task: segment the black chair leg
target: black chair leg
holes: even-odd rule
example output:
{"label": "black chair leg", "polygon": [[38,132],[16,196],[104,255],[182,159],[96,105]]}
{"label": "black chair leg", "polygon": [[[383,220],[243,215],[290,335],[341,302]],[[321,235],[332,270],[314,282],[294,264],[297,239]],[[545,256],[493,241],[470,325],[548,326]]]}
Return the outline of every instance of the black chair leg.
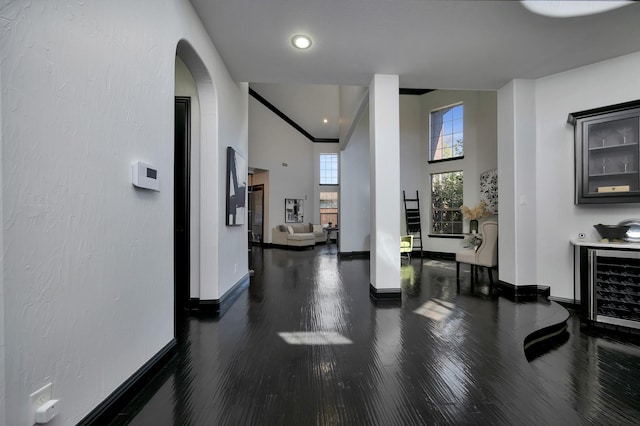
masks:
{"label": "black chair leg", "polygon": [[492,268],[491,267],[487,267],[488,271],[489,279],[490,281],[491,291],[493,291],[494,285],[492,270]]}
{"label": "black chair leg", "polygon": [[459,275],[460,271],[460,262],[456,262],[456,273],[457,289],[457,293],[460,293],[460,279]]}
{"label": "black chair leg", "polygon": [[476,265],[470,264],[470,270],[471,284],[471,288],[472,294],[474,291],[475,283],[477,271],[477,270],[475,266]]}

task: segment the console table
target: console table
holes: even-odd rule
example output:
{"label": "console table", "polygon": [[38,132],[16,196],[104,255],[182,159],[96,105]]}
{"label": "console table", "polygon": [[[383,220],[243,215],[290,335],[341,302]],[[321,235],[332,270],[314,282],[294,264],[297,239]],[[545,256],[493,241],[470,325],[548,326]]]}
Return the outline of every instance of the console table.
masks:
{"label": "console table", "polygon": [[334,232],[335,232],[336,238],[336,243],[337,243],[339,235],[339,227],[329,227],[325,228],[325,230],[327,233],[327,238],[326,242],[329,243],[330,241],[331,233]]}

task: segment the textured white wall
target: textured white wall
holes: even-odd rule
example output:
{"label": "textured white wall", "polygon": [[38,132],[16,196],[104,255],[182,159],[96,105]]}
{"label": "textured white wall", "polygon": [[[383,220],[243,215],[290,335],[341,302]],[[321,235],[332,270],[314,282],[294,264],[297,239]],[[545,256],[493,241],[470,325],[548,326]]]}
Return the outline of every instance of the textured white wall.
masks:
{"label": "textured white wall", "polygon": [[574,205],[574,148],[573,127],[566,122],[568,113],[634,100],[640,98],[640,81],[637,71],[640,67],[640,52],[595,64],[536,80],[536,136],[537,226],[538,230],[537,249],[537,268],[538,284],[551,286],[551,296],[573,299],[573,267],[572,250],[568,239],[575,238],[579,232],[585,232],[590,238],[597,239],[597,234],[592,225],[599,223],[615,224],[624,219],[640,217],[638,204],[600,205]]}
{"label": "textured white wall", "polygon": [[[272,227],[285,223],[284,203],[285,198],[295,198],[304,200],[304,222],[309,223],[313,217],[317,205],[314,201],[314,143],[305,137],[251,96],[249,103],[249,166],[269,171],[269,208],[268,212],[269,220],[269,228],[265,228],[265,242],[272,242]],[[286,162],[287,166],[281,164]]]}
{"label": "textured white wall", "polygon": [[[213,211],[224,205],[224,151],[228,144],[247,154],[247,86],[234,84],[190,4],[183,0],[151,1],[70,2],[60,1],[34,3],[22,1],[8,3],[1,11],[3,26],[1,41],[3,223],[5,326],[6,424],[26,425],[27,395],[48,382],[53,382],[53,395],[64,402],[52,425],[75,424],[171,340],[173,333],[173,107],[175,54],[178,41],[187,38],[210,73],[209,85],[221,101],[207,107],[206,143],[213,155],[202,159],[209,188],[200,198]],[[222,215],[213,217],[216,230],[204,229],[202,237],[211,265],[239,264],[238,270],[214,267],[204,275],[209,296],[221,295],[246,272],[246,229],[225,230]],[[129,167],[134,160],[146,161],[160,169],[161,192],[153,193],[132,188]],[[220,239],[226,240],[223,254],[215,251]]]}

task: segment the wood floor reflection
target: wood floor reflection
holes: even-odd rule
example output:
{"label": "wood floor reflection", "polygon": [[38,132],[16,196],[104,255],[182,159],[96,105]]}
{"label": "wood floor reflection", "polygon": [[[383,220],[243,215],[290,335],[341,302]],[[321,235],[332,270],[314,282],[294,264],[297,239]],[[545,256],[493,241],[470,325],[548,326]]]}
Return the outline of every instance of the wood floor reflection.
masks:
{"label": "wood floor reflection", "polygon": [[401,305],[377,306],[369,299],[369,260],[338,260],[335,244],[304,251],[254,248],[252,259],[253,275],[250,286],[220,320],[189,317],[184,326],[185,339],[179,346],[178,355],[111,424],[152,425],[416,425],[439,424],[640,424],[640,346],[611,337],[593,335],[572,316],[565,342],[528,362],[523,351],[523,323],[550,314],[550,303],[520,305],[489,294],[488,286],[481,281],[470,295],[468,281],[463,282],[461,295],[456,294],[455,262],[415,258],[402,268],[403,296]]}

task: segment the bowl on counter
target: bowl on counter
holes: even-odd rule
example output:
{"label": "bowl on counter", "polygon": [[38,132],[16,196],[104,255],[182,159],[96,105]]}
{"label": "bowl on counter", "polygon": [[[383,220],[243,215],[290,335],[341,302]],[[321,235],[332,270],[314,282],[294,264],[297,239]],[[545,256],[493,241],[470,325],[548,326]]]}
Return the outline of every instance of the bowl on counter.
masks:
{"label": "bowl on counter", "polygon": [[625,239],[627,231],[629,230],[630,226],[624,225],[608,225],[598,224],[593,226],[598,232],[603,239],[616,240],[621,240]]}
{"label": "bowl on counter", "polygon": [[630,227],[626,233],[626,235],[624,238],[625,241],[633,243],[640,243],[640,219],[626,219],[617,224],[619,225],[626,226]]}

